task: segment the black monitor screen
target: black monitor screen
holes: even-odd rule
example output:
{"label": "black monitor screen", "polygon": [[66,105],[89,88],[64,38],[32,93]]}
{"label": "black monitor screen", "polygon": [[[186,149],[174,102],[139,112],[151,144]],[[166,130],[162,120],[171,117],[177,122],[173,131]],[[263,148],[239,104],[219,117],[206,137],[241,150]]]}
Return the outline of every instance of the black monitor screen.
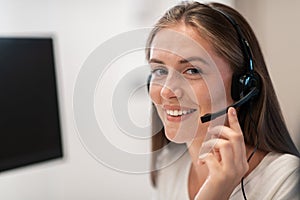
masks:
{"label": "black monitor screen", "polygon": [[53,43],[51,38],[2,38],[0,40],[0,171],[6,170],[30,164],[55,158],[62,157],[62,147],[60,126],[58,105],[53,47]]}

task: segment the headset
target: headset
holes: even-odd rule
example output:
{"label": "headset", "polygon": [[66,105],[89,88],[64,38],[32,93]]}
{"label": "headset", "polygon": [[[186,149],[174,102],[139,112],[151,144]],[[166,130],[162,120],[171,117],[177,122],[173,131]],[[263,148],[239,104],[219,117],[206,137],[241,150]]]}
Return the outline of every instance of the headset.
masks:
{"label": "headset", "polygon": [[237,34],[242,48],[242,52],[244,57],[245,62],[247,65],[247,69],[244,73],[240,74],[238,73],[234,73],[232,79],[231,93],[232,99],[236,101],[236,102],[224,109],[220,111],[213,113],[208,113],[201,117],[202,124],[214,119],[222,115],[227,113],[228,109],[231,107],[237,108],[253,99],[259,95],[261,88],[261,79],[259,75],[254,71],[252,52],[250,46],[247,40],[244,36],[238,23],[234,19],[224,12],[218,9],[210,7],[221,14],[231,23],[235,30]]}

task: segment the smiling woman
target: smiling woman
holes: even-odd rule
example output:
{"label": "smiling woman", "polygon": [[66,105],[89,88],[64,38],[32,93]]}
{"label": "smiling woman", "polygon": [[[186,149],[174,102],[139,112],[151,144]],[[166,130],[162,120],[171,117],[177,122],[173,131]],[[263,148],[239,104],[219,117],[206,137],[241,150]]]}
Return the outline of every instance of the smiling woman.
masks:
{"label": "smiling woman", "polygon": [[[297,185],[299,166],[299,154],[289,135],[287,128],[281,114],[279,105],[257,40],[251,28],[242,16],[230,7],[218,3],[204,4],[193,2],[184,2],[170,9],[157,23],[150,34],[147,45],[146,55],[151,68],[151,77],[149,84],[149,93],[154,106],[154,117],[159,117],[163,124],[163,129],[158,133],[154,133],[152,140],[152,147],[153,151],[163,150],[160,154],[153,154],[153,164],[152,181],[157,190],[156,199],[241,199],[242,197],[252,199],[297,199]],[[200,121],[201,117],[209,113],[215,113],[227,107],[228,114],[215,119],[209,118],[208,122]],[[174,162],[170,162],[177,156],[180,149],[186,147],[187,151]],[[243,100],[237,109],[229,108],[232,104]],[[205,148],[205,154],[198,155]]]}

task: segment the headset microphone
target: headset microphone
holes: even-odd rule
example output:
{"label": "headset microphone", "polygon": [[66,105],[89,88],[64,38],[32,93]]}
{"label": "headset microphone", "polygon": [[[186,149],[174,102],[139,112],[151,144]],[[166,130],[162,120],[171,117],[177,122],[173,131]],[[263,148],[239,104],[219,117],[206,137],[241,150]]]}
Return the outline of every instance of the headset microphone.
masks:
{"label": "headset microphone", "polygon": [[250,92],[238,101],[236,102],[224,109],[214,113],[208,113],[204,115],[200,118],[202,123],[204,123],[210,121],[219,117],[227,113],[229,108],[232,107],[236,108],[239,107],[250,100],[252,97],[256,96],[259,92],[260,91],[256,88],[253,88]]}

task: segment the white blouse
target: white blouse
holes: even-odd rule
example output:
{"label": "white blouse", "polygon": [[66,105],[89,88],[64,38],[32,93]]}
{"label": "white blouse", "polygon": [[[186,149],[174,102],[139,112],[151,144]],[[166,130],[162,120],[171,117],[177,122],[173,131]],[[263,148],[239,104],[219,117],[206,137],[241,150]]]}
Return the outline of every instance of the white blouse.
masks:
{"label": "white blouse", "polygon": [[[288,154],[281,154],[272,152],[267,154],[257,167],[244,179],[244,188],[248,200],[267,200],[271,199],[280,200],[299,200],[300,196],[298,181],[299,181],[300,161],[298,157]],[[157,185],[154,191],[153,199],[158,200],[189,200],[188,187],[188,183],[191,160],[185,146],[169,145],[158,158],[157,167],[162,168],[158,173],[157,181]],[[240,184],[234,189],[229,200],[242,200],[243,196]]]}

